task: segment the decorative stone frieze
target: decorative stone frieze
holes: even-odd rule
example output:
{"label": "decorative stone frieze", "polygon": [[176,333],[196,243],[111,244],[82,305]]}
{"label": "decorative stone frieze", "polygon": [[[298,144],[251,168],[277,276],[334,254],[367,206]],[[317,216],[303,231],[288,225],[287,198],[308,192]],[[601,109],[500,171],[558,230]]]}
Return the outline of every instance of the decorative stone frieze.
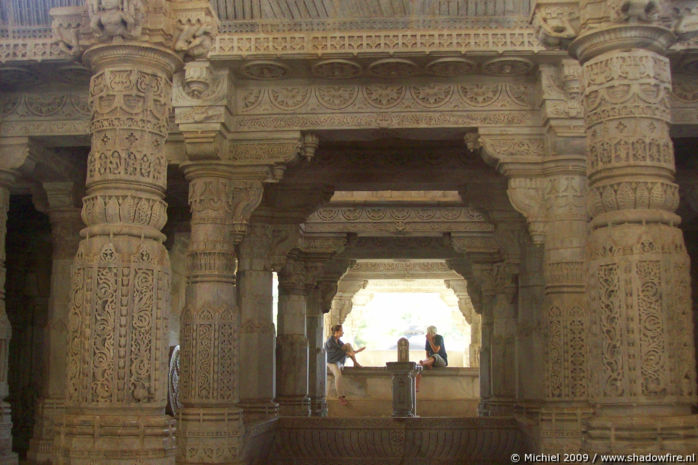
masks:
{"label": "decorative stone frieze", "polygon": [[57,432],[56,425],[64,412],[66,365],[68,338],[68,313],[70,298],[70,269],[80,241],[80,230],[85,227],[81,217],[81,210],[78,206],[80,197],[78,187],[70,182],[50,182],[43,185],[48,201],[48,213],[51,224],[51,236],[53,249],[51,279],[51,293],[49,301],[47,328],[45,336],[47,340],[46,347],[47,352],[44,378],[45,382],[38,404],[34,431],[27,457],[37,463],[47,463],[51,461],[51,448]]}
{"label": "decorative stone frieze", "polygon": [[[590,398],[597,407],[584,435],[583,448],[587,450],[622,452],[636,450],[641,444],[654,450],[689,451],[695,450],[697,417],[690,415],[696,396],[694,345],[691,329],[689,260],[674,211],[678,204],[678,189],[674,181],[674,158],[672,142],[669,136],[671,77],[668,59],[664,55],[674,36],[665,28],[653,23],[653,5],[629,1],[626,8],[617,9],[619,4],[610,4],[608,9],[593,9],[593,2],[583,3],[583,32],[571,45],[571,51],[582,61],[587,144],[588,208],[591,230],[587,245],[589,307],[592,311],[590,333],[590,356],[592,371],[589,384]],[[664,430],[678,428],[681,440],[666,442]]]}

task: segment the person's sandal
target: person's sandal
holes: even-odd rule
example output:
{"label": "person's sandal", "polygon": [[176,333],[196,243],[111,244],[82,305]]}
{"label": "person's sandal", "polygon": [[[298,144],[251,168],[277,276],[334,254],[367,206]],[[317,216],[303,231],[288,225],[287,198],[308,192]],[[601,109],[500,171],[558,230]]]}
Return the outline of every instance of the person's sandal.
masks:
{"label": "person's sandal", "polygon": [[348,406],[349,404],[345,396],[343,396],[338,398],[339,402],[344,406]]}

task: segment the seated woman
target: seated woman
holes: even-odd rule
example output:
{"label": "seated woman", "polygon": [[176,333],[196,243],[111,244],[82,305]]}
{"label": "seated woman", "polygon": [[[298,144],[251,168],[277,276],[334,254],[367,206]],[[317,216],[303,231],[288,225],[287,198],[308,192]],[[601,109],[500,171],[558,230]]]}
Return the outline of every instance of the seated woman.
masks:
{"label": "seated woman", "polygon": [[344,335],[342,325],[336,325],[332,327],[332,335],[328,337],[324,347],[327,355],[327,366],[334,376],[337,395],[340,402],[344,406],[348,405],[344,389],[344,382],[342,374],[342,369],[348,356],[352,359],[355,367],[361,367],[356,358],[356,353],[363,351],[365,346],[355,351],[349,343],[343,343],[340,338]]}
{"label": "seated woman", "polygon": [[[437,334],[437,328],[432,325],[427,328],[426,340],[425,347],[427,358],[418,362],[426,369],[430,369],[433,367],[444,367],[448,365],[448,361],[443,338],[441,335]],[[416,391],[419,392],[419,388],[421,377],[421,373],[416,376]]]}

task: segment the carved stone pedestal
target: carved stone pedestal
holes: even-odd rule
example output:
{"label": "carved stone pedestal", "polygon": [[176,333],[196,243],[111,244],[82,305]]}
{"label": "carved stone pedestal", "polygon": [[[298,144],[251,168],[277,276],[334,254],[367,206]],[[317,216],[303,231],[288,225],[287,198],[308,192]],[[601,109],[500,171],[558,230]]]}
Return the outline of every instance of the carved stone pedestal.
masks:
{"label": "carved stone pedestal", "polygon": [[414,362],[386,362],[386,368],[392,374],[393,418],[413,417],[417,417],[416,404],[416,376],[421,372],[423,367]]}

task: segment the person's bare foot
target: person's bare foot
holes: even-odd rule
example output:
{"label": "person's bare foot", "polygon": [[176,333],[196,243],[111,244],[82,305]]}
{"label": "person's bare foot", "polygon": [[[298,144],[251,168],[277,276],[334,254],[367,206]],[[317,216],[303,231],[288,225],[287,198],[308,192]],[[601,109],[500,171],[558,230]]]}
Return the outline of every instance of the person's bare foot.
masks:
{"label": "person's bare foot", "polygon": [[355,362],[354,367],[358,368],[362,368],[362,365],[357,362]]}
{"label": "person's bare foot", "polygon": [[339,402],[344,406],[348,406],[349,404],[345,396],[343,396],[338,398]]}

